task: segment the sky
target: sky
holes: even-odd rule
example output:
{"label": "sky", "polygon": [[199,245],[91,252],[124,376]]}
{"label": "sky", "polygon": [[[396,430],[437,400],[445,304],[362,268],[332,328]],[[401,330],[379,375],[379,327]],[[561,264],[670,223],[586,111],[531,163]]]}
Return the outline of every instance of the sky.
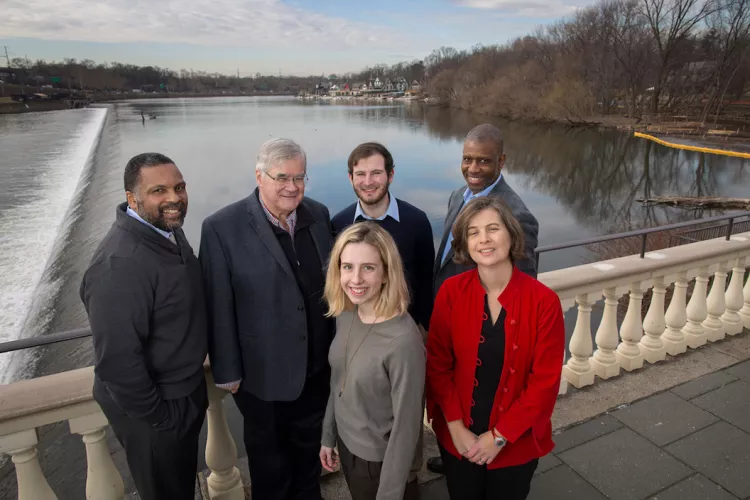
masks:
{"label": "sky", "polygon": [[434,49],[445,46],[466,50],[477,44],[502,44],[533,31],[538,26],[572,14],[593,0],[386,0],[365,2],[353,0],[2,0],[0,11],[0,65],[5,66],[4,44],[12,57],[27,57],[32,60],[92,59],[97,62],[119,62],[166,67],[174,70],[189,69],[249,76],[256,73],[294,75],[343,73],[382,63],[390,64],[424,58]]}

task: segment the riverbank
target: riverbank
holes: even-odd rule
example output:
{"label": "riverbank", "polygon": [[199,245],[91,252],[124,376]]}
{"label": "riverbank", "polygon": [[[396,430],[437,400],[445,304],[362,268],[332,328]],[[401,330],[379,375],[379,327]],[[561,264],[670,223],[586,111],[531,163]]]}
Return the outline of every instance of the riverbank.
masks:
{"label": "riverbank", "polygon": [[13,101],[9,98],[0,98],[0,115],[7,114],[16,114],[34,112],[54,111],[68,109],[70,109],[66,101],[37,101],[17,102]]}
{"label": "riverbank", "polygon": [[[105,94],[89,94],[88,97],[92,103],[106,103],[127,100],[138,100],[161,99],[237,97],[243,97],[260,96],[264,97],[273,96],[292,96],[297,94],[290,92],[255,92],[251,93],[241,92],[227,92],[225,93],[135,93]],[[0,114],[15,114],[33,112],[55,111],[75,108],[65,100],[31,100],[23,102],[14,101],[9,97],[0,97]]]}
{"label": "riverbank", "polygon": [[258,97],[281,96],[293,96],[297,93],[287,92],[222,92],[220,93],[197,92],[193,93],[130,93],[108,94],[92,94],[91,97],[94,102],[102,102],[100,103],[115,102],[125,100],[141,99],[145,100],[152,99],[169,99],[192,98],[209,98],[232,97]]}
{"label": "riverbank", "polygon": [[[578,129],[592,128],[604,131],[615,130],[648,135],[659,139],[655,140],[665,146],[714,154],[740,153],[742,157],[750,151],[750,108],[741,113],[736,113],[720,120],[714,124],[707,124],[692,120],[685,116],[662,115],[654,116],[645,115],[641,118],[635,118],[619,115],[600,115],[572,118],[568,117],[562,118],[548,117],[544,118],[514,117],[508,115],[484,113],[488,116],[496,116],[506,119],[538,124],[559,124]],[[458,106],[427,101],[427,105],[463,109]],[[477,109],[472,111],[472,113],[478,113]]]}

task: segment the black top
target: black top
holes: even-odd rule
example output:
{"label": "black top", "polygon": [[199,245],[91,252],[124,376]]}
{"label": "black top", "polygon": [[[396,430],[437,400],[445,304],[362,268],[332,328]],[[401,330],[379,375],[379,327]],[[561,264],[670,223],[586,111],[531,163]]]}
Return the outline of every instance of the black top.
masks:
{"label": "black top", "polygon": [[[406,202],[396,199],[399,213],[399,222],[389,216],[382,220],[374,220],[370,221],[379,225],[393,237],[402,259],[407,283],[410,293],[410,301],[409,312],[416,323],[428,329],[433,304],[432,287],[433,278],[432,273],[432,268],[435,256],[432,228],[425,212]],[[335,236],[354,223],[354,219],[357,203],[354,203],[341,211],[332,218],[332,223]],[[356,222],[368,220],[361,217]]]}
{"label": "black top", "polygon": [[181,229],[175,230],[176,244],[126,213],[127,204],[123,203],[116,209],[116,220],[96,251],[81,284],[80,295],[86,309],[93,336],[95,363],[94,397],[97,401],[110,400],[132,418],[145,420],[155,426],[165,425],[170,416],[165,400],[185,397],[197,388],[203,379],[203,364],[207,351],[207,326],[204,291],[199,264]]}
{"label": "black top", "polygon": [[493,326],[487,298],[485,294],[485,311],[477,357],[477,364],[475,372],[475,386],[472,398],[471,421],[470,430],[477,435],[489,431],[489,422],[504,363],[505,335],[504,324],[506,313],[504,307]]}
{"label": "black top", "polygon": [[308,336],[307,343],[308,353],[307,373],[310,377],[328,364],[328,353],[335,326],[334,320],[324,316],[327,309],[324,302],[323,293],[325,282],[322,269],[320,265],[321,261],[308,228],[316,221],[303,205],[297,207],[297,219],[293,243],[290,233],[268,221],[282,248],[290,264],[303,297],[307,321]]}

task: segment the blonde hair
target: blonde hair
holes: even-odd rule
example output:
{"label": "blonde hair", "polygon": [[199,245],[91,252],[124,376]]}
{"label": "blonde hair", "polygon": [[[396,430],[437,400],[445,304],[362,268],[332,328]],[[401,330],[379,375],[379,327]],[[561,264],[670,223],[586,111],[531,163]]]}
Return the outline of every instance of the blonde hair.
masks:
{"label": "blonde hair", "polygon": [[332,317],[339,316],[342,312],[354,310],[354,306],[344,291],[341,285],[341,256],[345,247],[351,243],[365,243],[375,248],[378,252],[384,267],[385,282],[382,287],[375,306],[375,312],[378,316],[389,318],[406,314],[409,306],[409,293],[404,274],[402,261],[397,247],[393,239],[388,232],[375,223],[369,222],[361,222],[348,227],[337,237],[330,256],[324,291],[324,297],[328,304],[328,311],[325,316]]}

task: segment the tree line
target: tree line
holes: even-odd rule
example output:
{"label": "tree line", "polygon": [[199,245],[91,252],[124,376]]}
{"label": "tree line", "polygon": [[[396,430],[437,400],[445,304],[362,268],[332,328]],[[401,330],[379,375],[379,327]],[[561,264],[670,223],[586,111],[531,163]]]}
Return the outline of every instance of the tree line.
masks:
{"label": "tree line", "polygon": [[50,85],[54,88],[106,92],[120,92],[145,91],[205,94],[269,92],[296,92],[301,89],[312,88],[320,81],[321,76],[309,76],[305,77],[265,75],[257,74],[250,76],[228,75],[215,72],[196,71],[183,69],[178,71],[156,66],[141,66],[116,62],[110,63],[97,63],[89,59],[80,60],[69,58],[56,62],[42,60],[30,61],[24,58],[15,58],[11,60],[11,69],[16,73],[15,81],[5,83],[17,83],[39,87],[44,84]]}
{"label": "tree line", "polygon": [[478,46],[461,51],[448,47],[438,48],[423,60],[406,61],[393,65],[380,64],[337,76],[243,76],[117,63],[102,64],[89,60],[66,59],[60,62],[30,61],[21,58],[13,59],[10,66],[21,70],[22,83],[41,84],[56,76],[53,86],[98,91],[155,91],[190,93],[295,92],[314,89],[322,82],[355,83],[377,77],[383,79],[402,77],[425,85],[430,97],[442,104],[506,117],[586,122],[599,115],[618,114],[636,118],[663,113],[686,115],[704,122],[717,119],[732,101],[742,101],[750,83],[750,0],[600,0],[597,4],[578,10],[575,14],[504,45]]}
{"label": "tree line", "polygon": [[506,116],[556,120],[585,121],[602,114],[617,113],[639,118],[646,114],[668,113],[689,115],[702,121],[718,117],[731,100],[741,100],[750,83],[750,0],[602,0],[597,4],[580,10],[574,15],[504,45],[478,46],[467,52],[444,47],[433,52],[426,60],[430,96],[453,106]]}

